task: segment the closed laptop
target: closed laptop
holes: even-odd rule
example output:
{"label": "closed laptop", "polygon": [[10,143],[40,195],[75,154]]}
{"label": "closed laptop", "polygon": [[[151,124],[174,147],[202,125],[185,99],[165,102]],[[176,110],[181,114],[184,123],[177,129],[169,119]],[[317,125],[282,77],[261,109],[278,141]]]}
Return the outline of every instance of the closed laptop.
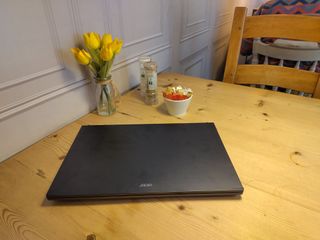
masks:
{"label": "closed laptop", "polygon": [[243,188],[219,135],[213,123],[188,123],[186,124],[157,124],[82,126],[57,174],[47,194],[48,200],[104,199],[161,197],[180,196],[223,196],[238,195],[243,192]]}

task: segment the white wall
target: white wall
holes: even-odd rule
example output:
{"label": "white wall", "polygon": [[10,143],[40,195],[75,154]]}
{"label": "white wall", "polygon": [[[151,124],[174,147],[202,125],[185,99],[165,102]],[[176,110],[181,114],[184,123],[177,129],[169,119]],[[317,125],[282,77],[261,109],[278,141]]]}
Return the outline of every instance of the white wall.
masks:
{"label": "white wall", "polygon": [[82,0],[1,0],[0,5],[0,50],[1,54],[0,63],[0,161],[5,159],[72,121],[91,111],[94,107],[92,86],[87,80],[83,70],[75,61],[70,53],[69,49],[81,43],[81,34],[93,30],[100,33],[109,32],[124,39],[124,49],[116,60],[113,69],[113,77],[121,92],[139,84],[138,57],[143,54],[151,55],[158,63],[159,71],[175,71],[207,78],[217,78],[222,69],[233,13],[233,6],[240,5],[254,6],[257,1],[223,0]]}

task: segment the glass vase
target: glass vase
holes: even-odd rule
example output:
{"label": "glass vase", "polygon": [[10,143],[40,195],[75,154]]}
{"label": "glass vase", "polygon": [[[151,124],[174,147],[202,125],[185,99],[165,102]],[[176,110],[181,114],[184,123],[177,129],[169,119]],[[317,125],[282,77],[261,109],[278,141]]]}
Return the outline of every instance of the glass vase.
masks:
{"label": "glass vase", "polygon": [[109,116],[116,112],[116,106],[120,99],[120,95],[119,92],[116,87],[111,78],[111,76],[106,77],[108,78],[95,78],[96,86],[96,97],[97,111],[98,115],[105,116]]}

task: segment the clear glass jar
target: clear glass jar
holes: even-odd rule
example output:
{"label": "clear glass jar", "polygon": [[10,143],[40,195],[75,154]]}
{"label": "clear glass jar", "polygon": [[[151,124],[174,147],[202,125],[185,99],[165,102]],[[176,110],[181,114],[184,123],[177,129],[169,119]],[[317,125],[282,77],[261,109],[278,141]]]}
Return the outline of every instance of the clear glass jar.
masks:
{"label": "clear glass jar", "polygon": [[144,64],[145,73],[146,83],[146,93],[144,99],[145,97],[145,103],[149,105],[154,105],[158,103],[157,90],[157,67],[156,63],[151,61]]}
{"label": "clear glass jar", "polygon": [[111,78],[111,74],[106,78],[95,78],[96,88],[96,97],[97,111],[98,115],[105,116],[109,116],[116,112],[116,102],[119,101],[120,96],[119,92],[113,82]]}
{"label": "clear glass jar", "polygon": [[146,84],[147,86],[145,75],[145,71],[144,64],[148,62],[151,62],[151,58],[148,56],[142,56],[139,58],[140,74],[140,94],[143,98],[145,96],[146,92]]}

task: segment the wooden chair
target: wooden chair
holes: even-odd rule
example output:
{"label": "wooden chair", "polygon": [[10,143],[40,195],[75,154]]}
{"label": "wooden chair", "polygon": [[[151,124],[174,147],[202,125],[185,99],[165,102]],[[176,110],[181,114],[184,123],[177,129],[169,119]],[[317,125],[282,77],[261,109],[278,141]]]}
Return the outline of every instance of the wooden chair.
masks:
{"label": "wooden chair", "polygon": [[[253,56],[252,60],[252,64],[258,64],[259,60],[259,56],[264,56],[264,60],[263,64],[269,64],[269,58],[273,59],[271,64],[274,65],[285,66],[286,62],[290,61],[295,64],[294,68],[299,69],[301,62],[308,62],[312,64],[307,71],[315,72],[317,66],[320,62],[320,48],[318,42],[311,42],[301,41],[282,39],[277,39],[271,44],[264,43],[260,38],[256,38],[253,42],[252,54]],[[305,93],[301,91],[293,91],[289,88],[284,91],[290,94],[296,94],[302,96],[312,96],[312,93]],[[265,88],[265,85],[256,85],[252,84],[251,87]],[[271,90],[277,91],[279,90],[277,86],[273,86]]]}
{"label": "wooden chair", "polygon": [[301,92],[312,94],[313,98],[320,98],[320,74],[314,72],[280,66],[251,64],[238,64],[242,38],[253,38],[268,37],[292,39],[305,41],[320,42],[320,17],[314,16],[290,15],[272,15],[246,16],[247,8],[238,6],[235,10],[227,58],[226,66],[224,74],[224,82],[247,85],[255,84],[280,87],[282,88],[295,90]]}

